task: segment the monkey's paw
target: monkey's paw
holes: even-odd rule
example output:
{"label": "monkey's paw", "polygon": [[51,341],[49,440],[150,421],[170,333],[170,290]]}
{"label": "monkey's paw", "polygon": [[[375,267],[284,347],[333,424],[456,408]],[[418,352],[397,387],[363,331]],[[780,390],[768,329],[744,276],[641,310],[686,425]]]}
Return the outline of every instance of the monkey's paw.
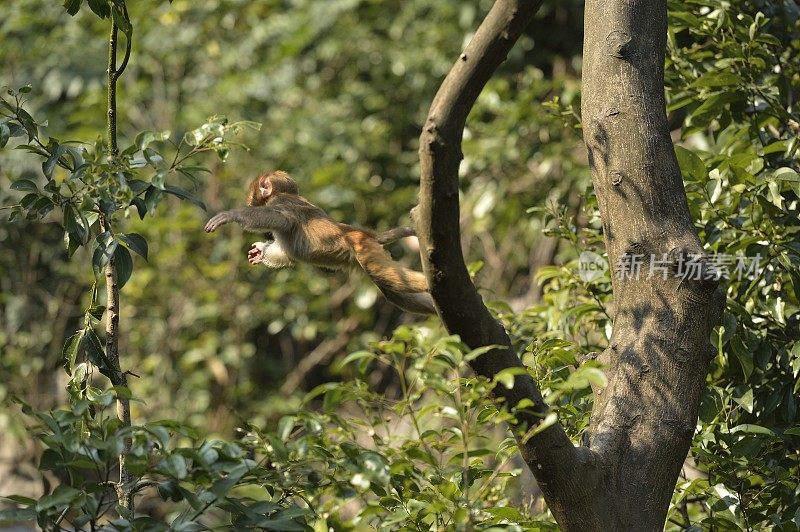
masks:
{"label": "monkey's paw", "polygon": [[204,230],[208,233],[214,232],[218,227],[225,224],[230,222],[231,220],[230,214],[227,212],[221,212],[216,215],[209,220],[205,226]]}
{"label": "monkey's paw", "polygon": [[269,244],[264,242],[254,242],[248,252],[248,260],[251,265],[256,265],[260,263],[264,260],[264,251]]}

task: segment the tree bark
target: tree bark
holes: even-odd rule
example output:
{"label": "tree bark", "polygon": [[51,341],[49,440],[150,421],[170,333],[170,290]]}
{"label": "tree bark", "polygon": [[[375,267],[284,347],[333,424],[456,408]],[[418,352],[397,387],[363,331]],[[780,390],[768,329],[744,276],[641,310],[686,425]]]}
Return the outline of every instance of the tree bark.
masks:
{"label": "tree bark", "polygon": [[[439,314],[448,331],[459,335],[470,348],[498,346],[470,362],[475,373],[491,378],[502,370],[524,367],[504,328],[489,312],[468,275],[460,243],[458,178],[463,130],[468,113],[486,83],[512,47],[541,4],[541,0],[498,0],[494,5],[442,84],[434,99],[420,138],[421,182],[419,206],[415,213],[423,266]],[[508,389],[500,385],[495,388],[495,394],[513,411],[522,400],[531,401],[532,406],[516,410],[517,426],[513,427],[522,456],[533,472],[552,512],[561,524],[568,521],[567,507],[574,504],[582,506],[587,514],[595,514],[601,510],[580,486],[586,481],[580,476],[595,469],[594,458],[585,448],[576,448],[558,423],[530,437],[526,432],[540,424],[548,410],[531,376],[524,373],[515,377],[514,387]]]}
{"label": "tree bark", "polygon": [[[616,306],[611,346],[600,356],[609,385],[597,391],[586,447],[574,447],[558,423],[530,437],[524,431],[539,424],[547,410],[537,386],[528,374],[518,375],[511,390],[498,385],[494,393],[512,409],[526,398],[534,407],[516,410],[517,426],[513,427],[522,455],[537,479],[549,507],[563,530],[662,530],[675,482],[693,434],[710,351],[709,334],[719,316],[724,299],[715,292],[716,282],[677,276],[680,261],[690,254],[702,257],[703,250],[693,226],[666,121],[663,76],[666,29],[666,0],[587,0],[584,50],[583,123],[593,181],[599,199],[609,260],[613,266],[634,256],[667,256],[669,274],[664,278],[643,274],[637,278],[612,280]],[[458,179],[463,129],[475,99],[542,2],[498,0],[438,90],[420,138],[421,181],[420,202],[416,217],[423,265],[439,315],[449,332],[458,334],[469,347],[498,346],[470,363],[476,373],[490,378],[505,369],[523,367],[502,325],[490,315],[468,275],[460,245]]]}
{"label": "tree bark", "polygon": [[[610,345],[599,358],[604,363],[609,385],[596,392],[589,438],[591,451],[600,457],[608,476],[607,495],[614,504],[610,527],[621,530],[661,530],[678,474],[694,433],[708,363],[713,352],[708,338],[720,315],[724,301],[715,281],[680,274],[681,263],[691,256],[703,258],[704,252],[692,222],[666,118],[663,75],[667,25],[666,0],[588,0],[586,4],[582,93],[582,121],[594,187],[598,197],[615,298],[614,327]],[[668,267],[666,278],[642,269],[639,276],[623,275],[622,265],[634,263],[639,256],[647,267],[653,259]]]}

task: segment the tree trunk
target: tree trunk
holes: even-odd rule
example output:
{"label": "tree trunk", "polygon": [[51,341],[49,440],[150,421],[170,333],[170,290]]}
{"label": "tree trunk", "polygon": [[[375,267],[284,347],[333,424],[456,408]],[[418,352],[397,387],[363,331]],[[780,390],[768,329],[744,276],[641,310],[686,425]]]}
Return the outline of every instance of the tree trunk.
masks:
{"label": "tree trunk", "polygon": [[[537,479],[554,516],[564,531],[662,530],[675,483],[695,429],[699,403],[712,350],[708,337],[725,304],[715,281],[702,279],[708,273],[701,245],[691,219],[666,120],[663,75],[667,21],[665,0],[586,0],[582,118],[594,186],[599,200],[615,298],[614,328],[609,347],[600,356],[609,384],[595,393],[595,402],[586,447],[574,447],[557,423],[526,441],[516,429],[521,453]],[[475,372],[491,377],[503,369],[522,365],[500,323],[491,317],[467,274],[458,237],[458,171],[462,131],[473,102],[541,2],[498,0],[438,91],[420,139],[421,185],[418,224],[423,264],[438,311],[447,329],[472,347],[500,345],[472,363]],[[497,393],[511,408],[527,397],[535,404],[533,410],[516,413],[520,424],[529,427],[540,422],[546,409],[535,383],[526,375],[518,377],[511,391],[498,386]],[[656,273],[648,270],[653,259],[660,268]],[[631,267],[641,263],[639,276]]]}
{"label": "tree trunk", "polygon": [[[702,258],[704,252],[692,222],[666,119],[663,76],[667,21],[666,0],[590,0],[586,2],[582,98],[582,120],[594,187],[599,201],[609,262],[613,267],[612,283],[615,300],[614,328],[610,344],[601,356],[609,384],[596,394],[589,437],[591,450],[601,458],[606,472],[605,494],[613,504],[613,518],[608,525],[620,530],[661,530],[676,480],[694,434],[708,362],[714,351],[708,339],[725,303],[715,281],[702,279],[709,273]],[[642,260],[640,275],[631,275],[630,265]],[[665,267],[665,273],[651,271],[651,263]],[[685,269],[691,258],[697,259],[695,270]]]}

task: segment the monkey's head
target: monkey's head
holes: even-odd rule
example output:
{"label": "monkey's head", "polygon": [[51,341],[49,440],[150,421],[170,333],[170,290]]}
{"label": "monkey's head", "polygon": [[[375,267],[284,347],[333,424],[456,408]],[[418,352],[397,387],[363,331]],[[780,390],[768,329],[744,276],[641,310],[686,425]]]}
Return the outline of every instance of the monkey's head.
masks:
{"label": "monkey's head", "polygon": [[263,206],[273,195],[281,193],[299,195],[299,188],[296,182],[284,171],[277,170],[269,173],[264,174],[254,179],[250,184],[247,196],[247,206]]}

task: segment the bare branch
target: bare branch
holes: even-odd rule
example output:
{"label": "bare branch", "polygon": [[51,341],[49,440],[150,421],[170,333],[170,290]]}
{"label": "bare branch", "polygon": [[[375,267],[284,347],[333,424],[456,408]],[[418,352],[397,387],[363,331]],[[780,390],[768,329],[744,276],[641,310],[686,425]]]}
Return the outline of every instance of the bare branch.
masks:
{"label": "bare branch", "polygon": [[[476,373],[490,378],[505,369],[523,367],[503,326],[489,313],[468,274],[460,242],[458,169],[462,157],[461,142],[466,119],[476,99],[496,69],[503,61],[542,2],[537,0],[497,0],[471,41],[454,65],[435,96],[420,139],[421,182],[420,203],[415,215],[423,265],[438,312],[448,330],[458,335],[471,348],[492,345],[501,346],[472,361],[471,365]],[[524,437],[524,430],[539,425],[548,409],[533,379],[526,373],[517,376],[511,390],[499,385],[494,392],[512,409],[524,399],[533,401],[534,407],[516,412],[519,425],[515,430],[522,455],[538,480],[549,506],[560,522],[564,522],[565,497],[574,500],[572,486],[581,480],[588,484],[588,477],[581,477],[583,471],[592,464],[592,455],[585,449],[576,449],[558,423],[529,438]]]}

